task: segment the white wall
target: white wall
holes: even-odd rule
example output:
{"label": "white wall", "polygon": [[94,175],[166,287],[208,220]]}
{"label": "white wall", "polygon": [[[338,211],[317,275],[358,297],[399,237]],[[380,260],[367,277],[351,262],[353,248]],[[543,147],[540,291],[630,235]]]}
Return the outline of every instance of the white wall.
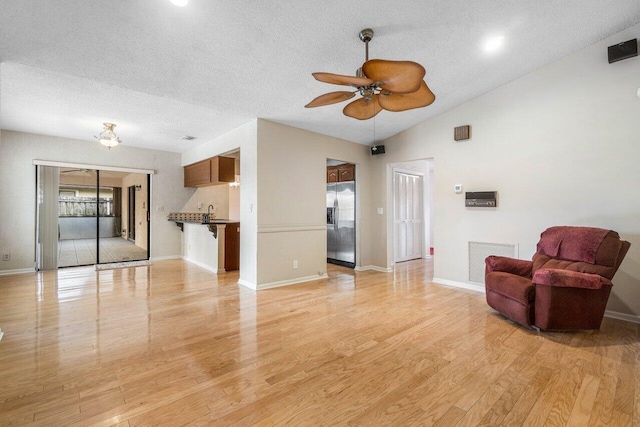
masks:
{"label": "white wall", "polygon": [[240,172],[242,179],[240,190],[240,223],[241,227],[240,238],[240,282],[250,286],[257,284],[257,188],[258,184],[257,173],[257,122],[253,121],[182,154],[182,165],[188,165],[204,159],[232,151],[239,148],[241,153]]}
{"label": "white wall", "polygon": [[[390,163],[434,157],[435,185],[434,211],[435,277],[460,282],[468,282],[468,241],[477,241],[519,244],[519,257],[530,260],[541,232],[550,225],[581,225],[614,229],[633,245],[613,281],[615,286],[607,309],[640,316],[640,201],[636,187],[640,182],[640,99],[635,95],[640,83],[640,57],[612,64],[607,64],[607,46],[640,36],[640,24],[618,34],[420,124],[385,141],[387,154],[372,159],[374,184],[383,190]],[[499,206],[495,209],[464,208],[464,194],[454,194],[453,185],[460,183],[466,191],[498,190]],[[375,218],[374,228],[381,233],[373,235],[374,263],[383,266],[390,266],[389,236],[383,218]],[[456,143],[453,139],[453,127],[472,124],[472,140]],[[388,191],[374,193],[374,204],[381,206],[388,202]]]}
{"label": "white wall", "polygon": [[[357,213],[359,220],[357,251],[357,265],[369,265],[371,261],[370,252],[370,200],[369,147],[263,120],[257,120],[183,154],[182,163],[184,165],[240,148],[240,212],[241,236],[240,283],[251,288],[264,288],[318,277],[326,272],[326,219],[325,215],[326,165],[327,157],[357,164]],[[299,268],[293,270],[293,260],[298,260]]]}
{"label": "white wall", "polygon": [[[208,213],[208,205],[212,205],[211,213],[215,214],[215,218],[222,219],[229,219],[229,184],[221,184],[197,188],[194,192],[193,189],[187,189],[187,191],[193,191],[193,193],[189,199],[179,212],[191,212]],[[201,209],[198,209],[199,202],[201,205]]]}
{"label": "white wall", "polygon": [[214,238],[213,234],[209,231],[208,226],[197,224],[184,223],[183,236],[183,255],[186,260],[215,273],[224,266],[219,263],[219,255],[220,243],[224,236],[218,231],[218,237]]}
{"label": "white wall", "polygon": [[132,168],[153,169],[156,173],[152,178],[152,206],[165,208],[163,212],[155,209],[151,212],[152,230],[151,257],[181,256],[181,232],[175,225],[166,220],[167,212],[176,211],[184,204],[188,197],[182,185],[182,173],[180,154],[127,147],[126,143],[110,150],[93,141],[82,141],[2,130],[0,142],[0,232],[0,253],[11,252],[11,261],[0,261],[0,270],[16,270],[34,268],[35,202],[35,167],[31,164],[34,159]]}
{"label": "white wall", "polygon": [[[357,219],[356,266],[367,266],[371,263],[370,246],[371,231],[370,224],[372,212],[369,164],[369,148],[359,144],[263,120],[258,120],[258,286],[263,287],[305,279],[316,278],[326,272],[326,162],[328,158],[356,164],[356,213]],[[293,260],[298,260],[299,269],[293,269]]]}

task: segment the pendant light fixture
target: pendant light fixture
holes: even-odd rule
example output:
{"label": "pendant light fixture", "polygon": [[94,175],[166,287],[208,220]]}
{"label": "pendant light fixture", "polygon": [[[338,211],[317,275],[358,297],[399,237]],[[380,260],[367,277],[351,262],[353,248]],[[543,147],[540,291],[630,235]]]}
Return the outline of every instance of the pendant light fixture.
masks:
{"label": "pendant light fixture", "polygon": [[103,131],[98,135],[94,137],[99,140],[100,143],[108,147],[109,149],[116,146],[121,143],[121,139],[115,134],[114,129],[117,124],[109,123],[103,123],[104,127]]}

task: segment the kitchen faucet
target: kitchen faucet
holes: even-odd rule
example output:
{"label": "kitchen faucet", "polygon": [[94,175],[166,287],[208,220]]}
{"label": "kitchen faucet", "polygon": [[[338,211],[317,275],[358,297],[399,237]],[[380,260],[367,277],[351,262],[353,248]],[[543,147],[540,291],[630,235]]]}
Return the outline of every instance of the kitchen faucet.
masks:
{"label": "kitchen faucet", "polygon": [[[215,210],[215,208],[213,205],[209,205],[207,210],[207,214],[202,214],[202,223],[209,223],[211,220],[211,211],[212,209]],[[215,214],[214,215],[215,217]]]}

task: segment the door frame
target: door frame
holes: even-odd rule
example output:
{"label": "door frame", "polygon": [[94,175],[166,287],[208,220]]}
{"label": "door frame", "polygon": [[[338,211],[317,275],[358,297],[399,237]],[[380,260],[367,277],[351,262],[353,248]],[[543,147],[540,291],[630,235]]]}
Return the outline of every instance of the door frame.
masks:
{"label": "door frame", "polygon": [[[349,268],[353,268],[355,271],[366,270],[361,267],[360,252],[360,224],[360,207],[361,177],[360,163],[350,160],[342,160],[337,157],[325,157],[323,179],[325,192],[323,194],[323,204],[326,209],[326,186],[327,182],[326,173],[326,167],[328,166],[327,162],[338,162],[354,164],[355,166],[354,179],[355,183],[354,190],[354,203],[355,227],[354,231],[355,235],[355,239],[354,258],[355,262],[353,267],[349,265]],[[327,239],[327,232],[324,233],[325,247],[325,262],[327,259],[326,255]]]}
{"label": "door frame", "polygon": [[[386,271],[390,272],[393,271],[395,261],[395,235],[393,215],[394,188],[393,187],[393,174],[394,170],[401,172],[412,174],[422,174],[423,178],[423,200],[424,204],[430,204],[423,207],[423,231],[424,235],[423,258],[431,258],[429,245],[433,238],[433,229],[435,222],[435,212],[431,212],[435,207],[436,200],[434,192],[435,190],[435,175],[431,175],[431,169],[435,170],[436,164],[436,157],[419,158],[395,161],[386,163],[385,183],[386,191],[384,205],[386,210],[385,221],[387,233],[386,234],[386,258],[387,266]],[[413,170],[411,163],[421,161],[426,162],[429,166],[426,171]]]}
{"label": "door frame", "polygon": [[127,241],[135,243],[136,207],[136,185],[131,186],[127,187],[127,235]]}
{"label": "door frame", "polygon": [[[147,218],[146,216],[147,228],[147,259],[151,259],[151,245],[152,241],[151,237],[152,233],[151,226],[151,194],[153,190],[153,183],[152,176],[155,175],[155,171],[151,169],[145,169],[122,167],[93,164],[78,163],[54,161],[39,159],[32,159],[32,165],[37,166],[50,166],[67,168],[90,169],[95,169],[98,175],[96,192],[99,200],[99,171],[110,171],[131,173],[142,174],[146,175],[147,193],[146,204]],[[35,172],[36,178],[36,188],[34,200],[36,205],[35,214],[34,241],[35,245],[34,252],[34,267],[37,272],[38,248],[38,232],[39,222],[38,215],[39,213],[37,187],[39,179],[37,169],[37,167]],[[96,242],[99,241],[99,214],[97,206],[96,219],[97,234]],[[99,246],[97,243],[96,264],[100,264],[99,259]]]}
{"label": "door frame", "polygon": [[[391,186],[392,190],[391,195],[391,205],[392,207],[391,216],[393,240],[393,245],[392,252],[394,265],[396,262],[397,256],[396,252],[397,244],[397,236],[395,232],[395,207],[396,195],[394,181],[396,172],[398,173],[420,177],[421,185],[420,199],[421,221],[422,226],[420,233],[421,244],[420,253],[420,259],[425,257],[425,236],[426,222],[425,195],[426,187],[424,178],[425,173],[402,168],[400,167],[392,167],[391,182]],[[414,260],[419,258],[410,258]]]}

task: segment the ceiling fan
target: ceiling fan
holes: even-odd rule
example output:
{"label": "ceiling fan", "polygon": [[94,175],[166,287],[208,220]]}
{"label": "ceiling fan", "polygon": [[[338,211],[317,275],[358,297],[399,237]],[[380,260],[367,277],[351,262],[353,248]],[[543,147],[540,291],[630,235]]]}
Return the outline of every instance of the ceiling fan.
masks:
{"label": "ceiling fan", "polygon": [[424,67],[413,61],[396,61],[377,59],[369,60],[368,44],[373,37],[373,29],[364,29],[359,34],[359,38],[366,44],[366,61],[358,71],[356,76],[350,76],[321,72],[312,73],[315,79],[321,82],[356,87],[356,91],[342,91],[332,92],[319,96],[304,107],[309,108],[329,105],[345,101],[354,97],[358,93],[363,97],[346,105],[342,112],[347,116],[361,120],[366,120],[372,118],[382,110],[397,112],[428,106],[435,101],[435,96],[428,87],[423,79],[426,73]]}

